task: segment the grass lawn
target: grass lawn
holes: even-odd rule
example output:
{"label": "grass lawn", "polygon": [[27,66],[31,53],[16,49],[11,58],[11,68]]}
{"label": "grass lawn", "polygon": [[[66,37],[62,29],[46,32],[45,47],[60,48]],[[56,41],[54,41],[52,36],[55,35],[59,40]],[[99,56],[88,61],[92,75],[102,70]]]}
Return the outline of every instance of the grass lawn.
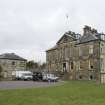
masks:
{"label": "grass lawn", "polygon": [[6,90],[0,90],[0,105],[105,105],[105,85],[99,85],[94,82],[84,81],[70,81],[61,86],[55,86],[44,88],[26,89]]}

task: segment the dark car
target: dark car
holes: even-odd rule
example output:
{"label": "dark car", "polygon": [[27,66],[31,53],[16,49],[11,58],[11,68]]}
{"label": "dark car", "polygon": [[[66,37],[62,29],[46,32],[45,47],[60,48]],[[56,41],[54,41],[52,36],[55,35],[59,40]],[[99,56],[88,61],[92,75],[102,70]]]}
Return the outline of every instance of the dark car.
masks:
{"label": "dark car", "polygon": [[42,81],[43,77],[41,72],[33,72],[33,81]]}

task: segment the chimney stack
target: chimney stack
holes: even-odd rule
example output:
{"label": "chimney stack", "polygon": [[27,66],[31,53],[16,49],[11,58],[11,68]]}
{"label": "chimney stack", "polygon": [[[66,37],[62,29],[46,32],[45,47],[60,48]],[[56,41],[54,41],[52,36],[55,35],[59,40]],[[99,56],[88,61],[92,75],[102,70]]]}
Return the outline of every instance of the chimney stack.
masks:
{"label": "chimney stack", "polygon": [[93,28],[91,31],[93,35],[98,33],[96,29]]}
{"label": "chimney stack", "polygon": [[84,35],[92,34],[91,33],[91,27],[86,25],[85,24],[84,31]]}

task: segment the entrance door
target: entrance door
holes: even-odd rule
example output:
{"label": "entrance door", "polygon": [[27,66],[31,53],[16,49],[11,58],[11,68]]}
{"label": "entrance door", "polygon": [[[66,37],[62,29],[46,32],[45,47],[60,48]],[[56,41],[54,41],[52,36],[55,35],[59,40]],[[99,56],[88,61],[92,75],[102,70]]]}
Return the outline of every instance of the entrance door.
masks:
{"label": "entrance door", "polygon": [[7,78],[7,72],[5,70],[4,74],[4,78]]}
{"label": "entrance door", "polygon": [[63,63],[63,72],[66,72],[67,71],[66,64],[67,63]]}

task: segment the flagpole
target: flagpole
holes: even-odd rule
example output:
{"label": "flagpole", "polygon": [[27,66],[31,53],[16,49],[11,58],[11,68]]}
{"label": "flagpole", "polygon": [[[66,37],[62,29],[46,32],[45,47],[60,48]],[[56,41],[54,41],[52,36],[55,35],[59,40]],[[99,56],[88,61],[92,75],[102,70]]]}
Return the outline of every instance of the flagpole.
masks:
{"label": "flagpole", "polygon": [[70,15],[66,14],[66,29],[68,32],[69,28],[69,16]]}

